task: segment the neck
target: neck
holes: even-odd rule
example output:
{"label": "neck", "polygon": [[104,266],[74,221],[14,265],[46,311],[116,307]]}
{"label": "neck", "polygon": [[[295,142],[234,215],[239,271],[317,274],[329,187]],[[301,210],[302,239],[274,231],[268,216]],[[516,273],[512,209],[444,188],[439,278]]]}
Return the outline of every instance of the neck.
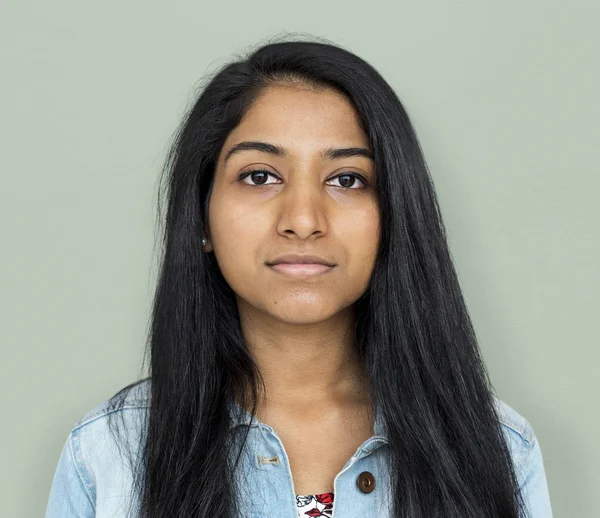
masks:
{"label": "neck", "polygon": [[338,314],[331,319],[313,324],[291,324],[268,318],[260,318],[247,308],[240,308],[240,320],[243,334],[250,353],[258,367],[264,382],[265,391],[259,402],[259,408],[268,407],[270,411],[281,409],[297,410],[322,405],[352,406],[365,404],[367,384],[363,366],[356,352],[354,344],[354,316],[351,310]]}

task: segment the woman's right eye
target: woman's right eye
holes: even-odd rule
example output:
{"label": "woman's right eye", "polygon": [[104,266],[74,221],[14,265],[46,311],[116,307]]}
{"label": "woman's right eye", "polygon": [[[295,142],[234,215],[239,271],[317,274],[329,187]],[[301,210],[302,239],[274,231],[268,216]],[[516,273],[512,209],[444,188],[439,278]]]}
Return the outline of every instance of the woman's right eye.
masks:
{"label": "woman's right eye", "polygon": [[[266,181],[268,178],[268,176],[277,177],[272,173],[265,170],[253,170],[242,173],[237,180],[251,186],[259,187],[263,185],[270,185]],[[254,181],[258,183],[250,183],[243,181],[249,177]]]}

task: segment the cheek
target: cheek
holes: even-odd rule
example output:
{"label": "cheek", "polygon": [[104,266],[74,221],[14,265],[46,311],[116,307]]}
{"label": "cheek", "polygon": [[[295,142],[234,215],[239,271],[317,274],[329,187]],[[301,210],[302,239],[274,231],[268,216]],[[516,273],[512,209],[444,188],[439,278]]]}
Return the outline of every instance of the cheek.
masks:
{"label": "cheek", "polygon": [[349,263],[350,267],[348,274],[351,280],[360,285],[361,290],[367,287],[371,278],[377,256],[380,240],[380,231],[379,214],[375,211],[364,211],[359,217],[355,219],[352,227],[346,229],[346,247],[348,251],[350,259]]}
{"label": "cheek", "polygon": [[240,204],[230,203],[220,203],[218,209],[211,210],[210,230],[215,257],[224,276],[229,283],[237,282],[253,274],[258,262],[261,258],[259,254],[261,249],[260,244],[264,240],[265,222],[261,220],[258,214],[245,208]]}
{"label": "cheek", "polygon": [[348,250],[353,251],[356,258],[362,257],[367,258],[376,254],[379,245],[380,233],[380,223],[379,214],[376,208],[370,208],[358,212],[351,218],[346,218],[344,223],[338,230],[341,239],[345,241],[347,246]]}

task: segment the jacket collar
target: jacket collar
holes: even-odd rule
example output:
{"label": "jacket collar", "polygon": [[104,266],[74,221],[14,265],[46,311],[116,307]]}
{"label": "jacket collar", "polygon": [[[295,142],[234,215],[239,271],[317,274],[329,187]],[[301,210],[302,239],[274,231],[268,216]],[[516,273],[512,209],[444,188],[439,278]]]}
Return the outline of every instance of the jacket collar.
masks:
{"label": "jacket collar", "polygon": [[[228,398],[228,407],[231,419],[231,429],[243,425],[254,427],[269,427],[260,421],[257,417],[252,415],[232,398]],[[388,438],[382,414],[379,407],[376,408],[376,416],[373,436],[381,438],[386,442],[388,442]]]}

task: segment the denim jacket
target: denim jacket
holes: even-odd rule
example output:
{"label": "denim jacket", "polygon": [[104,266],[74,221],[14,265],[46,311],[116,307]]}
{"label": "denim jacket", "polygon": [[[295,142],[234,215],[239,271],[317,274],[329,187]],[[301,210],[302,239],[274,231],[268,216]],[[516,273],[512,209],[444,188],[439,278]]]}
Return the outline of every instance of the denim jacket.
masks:
{"label": "denim jacket", "polygon": [[[107,426],[109,408],[107,400],[91,410],[75,423],[67,438],[59,458],[51,488],[45,516],[49,518],[124,518],[129,503],[138,508],[131,491],[132,475],[129,466],[120,456],[119,450]],[[247,518],[297,518],[296,501],[289,461],[282,442],[272,427],[259,421],[233,401],[229,405],[233,427],[250,426],[248,439],[237,475],[244,477],[244,493],[239,495],[241,516]],[[334,480],[333,518],[373,517],[388,518],[390,501],[389,480],[384,458],[387,442],[381,415],[377,411],[373,435],[363,443],[347,461]],[[504,434],[516,465],[518,480],[527,505],[529,518],[552,518],[552,512],[540,445],[529,422],[506,403],[494,396]],[[149,381],[144,381],[130,392],[121,411],[127,427],[135,433],[129,435],[131,441],[137,441],[139,437],[134,424],[149,407]]]}

